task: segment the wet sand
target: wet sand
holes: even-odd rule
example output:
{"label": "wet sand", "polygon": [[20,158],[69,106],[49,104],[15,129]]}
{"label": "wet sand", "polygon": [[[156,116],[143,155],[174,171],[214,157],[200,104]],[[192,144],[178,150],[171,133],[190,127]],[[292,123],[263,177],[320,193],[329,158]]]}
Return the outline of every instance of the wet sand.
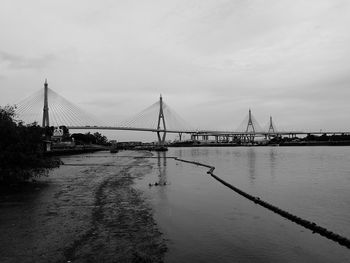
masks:
{"label": "wet sand", "polygon": [[[63,158],[64,165],[50,173],[50,177],[40,179],[33,189],[21,194],[0,194],[0,262],[147,262],[162,262],[167,248],[163,238],[153,218],[152,209],[142,196],[142,192],[134,187],[134,181],[142,178],[152,171],[152,167],[147,159],[127,157],[121,158],[106,152],[92,154],[73,156]],[[124,155],[144,156],[150,153],[136,153],[129,152]]]}

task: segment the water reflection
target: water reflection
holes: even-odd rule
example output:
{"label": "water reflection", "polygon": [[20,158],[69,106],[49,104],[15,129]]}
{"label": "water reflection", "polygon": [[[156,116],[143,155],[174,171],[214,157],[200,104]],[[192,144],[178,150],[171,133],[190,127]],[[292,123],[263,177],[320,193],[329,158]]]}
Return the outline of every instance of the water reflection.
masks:
{"label": "water reflection", "polygon": [[194,157],[201,155],[200,154],[199,148],[195,147],[196,148],[192,148],[191,151],[191,156]]}
{"label": "water reflection", "polygon": [[207,148],[206,148],[202,149],[202,151],[200,153],[202,156],[207,157],[209,156],[209,149]]}
{"label": "water reflection", "polygon": [[182,159],[183,151],[183,149],[179,149],[176,154],[180,159]]}
{"label": "water reflection", "polygon": [[161,185],[166,185],[167,183],[166,169],[167,163],[166,152],[157,152],[157,159],[158,175],[159,181],[158,179],[158,184]]}
{"label": "water reflection", "polygon": [[271,148],[269,152],[270,166],[270,174],[273,179],[275,178],[276,161],[276,155],[277,155],[274,148]]}
{"label": "water reflection", "polygon": [[252,146],[250,149],[249,147],[247,153],[248,161],[248,165],[249,175],[250,183],[253,184],[256,178],[256,159],[256,153],[254,148]]}

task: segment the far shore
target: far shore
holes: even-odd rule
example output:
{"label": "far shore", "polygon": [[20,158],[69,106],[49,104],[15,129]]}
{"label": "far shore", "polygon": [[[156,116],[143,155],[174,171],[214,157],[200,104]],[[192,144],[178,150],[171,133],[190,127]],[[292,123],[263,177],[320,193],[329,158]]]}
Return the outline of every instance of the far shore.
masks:
{"label": "far shore", "polygon": [[316,146],[350,146],[350,141],[304,141],[296,142],[293,141],[289,142],[272,143],[264,144],[259,143],[255,144],[248,144],[226,143],[210,143],[202,142],[194,144],[182,143],[181,142],[174,144],[169,144],[168,147],[246,147],[257,146],[261,147],[266,146]]}

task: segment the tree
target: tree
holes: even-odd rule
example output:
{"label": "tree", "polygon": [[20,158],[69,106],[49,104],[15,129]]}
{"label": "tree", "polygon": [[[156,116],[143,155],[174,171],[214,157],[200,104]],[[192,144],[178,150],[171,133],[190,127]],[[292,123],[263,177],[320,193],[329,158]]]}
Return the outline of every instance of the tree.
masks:
{"label": "tree", "polygon": [[46,131],[35,123],[27,125],[25,125],[20,121],[15,119],[15,108],[10,106],[3,107],[0,107],[0,183],[12,183],[27,180],[31,178],[46,175],[49,170],[59,166],[60,162],[58,159],[51,158],[44,156],[43,137]]}
{"label": "tree", "polygon": [[51,137],[53,134],[55,128],[53,127],[55,126],[50,126],[50,127],[48,126],[44,128],[45,131],[44,132],[46,137]]}
{"label": "tree", "polygon": [[92,134],[89,132],[85,134],[78,133],[72,134],[71,137],[75,139],[73,140],[78,143],[85,144],[90,144],[107,145],[108,143],[108,141],[106,136],[104,136],[98,132],[96,132],[93,134]]}
{"label": "tree", "polygon": [[106,145],[108,142],[107,137],[102,135],[101,133],[97,132],[96,131],[93,135],[95,138],[95,143],[99,145]]}

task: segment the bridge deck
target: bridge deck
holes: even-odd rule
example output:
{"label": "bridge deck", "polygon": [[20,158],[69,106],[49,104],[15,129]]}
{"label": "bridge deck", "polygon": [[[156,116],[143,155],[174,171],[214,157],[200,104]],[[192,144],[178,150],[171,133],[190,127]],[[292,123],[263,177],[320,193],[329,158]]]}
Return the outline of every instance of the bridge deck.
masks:
{"label": "bridge deck", "polygon": [[272,135],[270,134],[277,135],[303,135],[312,134],[316,135],[329,134],[334,134],[338,135],[343,134],[350,134],[350,131],[345,132],[343,131],[313,131],[315,132],[309,131],[288,131],[266,132],[262,131],[252,132],[225,131],[221,131],[199,130],[172,130],[154,129],[148,128],[126,127],[100,126],[68,126],[67,129],[78,130],[76,129],[83,130],[116,130],[139,131],[157,132],[176,133],[194,134],[199,135],[217,136],[232,135]]}

